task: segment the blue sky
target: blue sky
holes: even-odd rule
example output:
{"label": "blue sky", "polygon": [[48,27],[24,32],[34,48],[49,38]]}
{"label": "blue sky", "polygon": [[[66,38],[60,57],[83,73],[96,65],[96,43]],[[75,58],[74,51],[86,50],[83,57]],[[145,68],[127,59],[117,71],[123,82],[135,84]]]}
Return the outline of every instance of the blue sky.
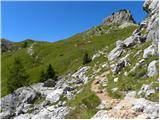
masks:
{"label": "blue sky", "polygon": [[139,22],[143,20],[143,19],[147,14],[143,10],[142,5],[143,7],[143,1],[134,1],[112,2],[114,1],[98,2],[62,2],[45,1],[37,2],[30,1],[22,2],[5,2],[3,1],[1,6],[2,8],[2,14],[1,12],[2,18],[2,33],[1,37],[9,40],[16,41],[21,41],[29,38],[30,39],[36,40],[55,41],[67,38],[77,33],[82,32],[92,27],[101,23],[105,17],[110,15],[114,12],[119,10],[120,9],[129,9],[137,22]]}

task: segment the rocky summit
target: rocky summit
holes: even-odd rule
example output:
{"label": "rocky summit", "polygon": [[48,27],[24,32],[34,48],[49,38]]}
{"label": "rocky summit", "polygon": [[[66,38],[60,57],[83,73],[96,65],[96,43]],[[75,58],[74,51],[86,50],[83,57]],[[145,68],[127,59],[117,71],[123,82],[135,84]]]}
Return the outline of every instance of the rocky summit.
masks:
{"label": "rocky summit", "polygon": [[[3,119],[83,119],[159,119],[159,81],[158,77],[159,69],[159,53],[158,49],[159,35],[159,11],[158,0],[145,0],[142,7],[148,14],[146,18],[139,24],[136,23],[130,11],[122,9],[108,17],[99,25],[65,40],[53,43],[30,40],[15,43],[2,40],[2,89],[2,96],[0,100],[1,109],[0,116]],[[13,73],[17,75],[16,71],[20,70],[19,77],[10,75],[8,74]],[[20,48],[13,51],[11,46]],[[14,70],[5,69],[14,66]],[[22,84],[20,78],[24,79]],[[18,55],[20,60],[16,60]],[[26,69],[26,76],[24,73]],[[12,82],[13,79],[16,82]]]}
{"label": "rocky summit", "polygon": [[120,25],[128,23],[129,24],[130,23],[131,24],[135,24],[136,23],[130,11],[125,9],[121,9],[123,10],[119,10],[118,12],[112,13],[112,15],[104,19],[104,22],[101,24],[105,25],[120,24]]}

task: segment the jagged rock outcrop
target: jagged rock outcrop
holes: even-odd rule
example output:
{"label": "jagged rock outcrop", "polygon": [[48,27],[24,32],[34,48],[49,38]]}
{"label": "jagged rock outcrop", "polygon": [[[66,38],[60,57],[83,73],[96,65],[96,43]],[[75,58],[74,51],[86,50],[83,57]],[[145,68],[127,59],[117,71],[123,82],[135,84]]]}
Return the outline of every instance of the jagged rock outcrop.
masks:
{"label": "jagged rock outcrop", "polygon": [[153,45],[157,48],[158,48],[159,34],[158,30],[159,32],[159,0],[146,0],[143,6],[144,10],[149,14],[147,18],[144,20],[143,25],[144,26],[146,27],[147,35],[147,40],[151,40],[153,41]]}
{"label": "jagged rock outcrop", "polygon": [[124,10],[126,9],[122,10],[117,11],[119,12],[113,13],[112,14],[112,15],[106,18],[102,24],[105,25],[119,24],[122,25],[124,23],[131,23],[135,24],[136,23],[134,19],[133,20],[133,16],[132,16],[130,11],[128,10]]}

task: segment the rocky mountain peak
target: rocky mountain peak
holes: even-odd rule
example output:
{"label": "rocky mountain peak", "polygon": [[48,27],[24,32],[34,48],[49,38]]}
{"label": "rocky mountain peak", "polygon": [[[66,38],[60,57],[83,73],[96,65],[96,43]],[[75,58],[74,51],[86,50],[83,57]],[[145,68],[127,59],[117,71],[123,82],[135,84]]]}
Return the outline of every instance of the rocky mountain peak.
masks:
{"label": "rocky mountain peak", "polygon": [[106,25],[110,25],[116,23],[116,24],[131,23],[136,23],[130,11],[125,9],[121,9],[123,10],[119,10],[118,12],[114,13],[112,13],[112,15],[106,18],[105,19],[103,23],[101,24]]}

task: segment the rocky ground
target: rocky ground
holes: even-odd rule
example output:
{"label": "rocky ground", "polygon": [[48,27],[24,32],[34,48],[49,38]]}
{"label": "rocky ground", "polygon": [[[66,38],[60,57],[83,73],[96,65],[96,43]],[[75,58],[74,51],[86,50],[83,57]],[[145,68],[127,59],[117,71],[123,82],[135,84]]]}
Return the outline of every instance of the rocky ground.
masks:
{"label": "rocky ground", "polygon": [[[158,1],[154,1],[146,0],[143,6],[145,11],[147,11],[149,15],[145,20],[141,22],[138,28],[133,32],[131,36],[123,40],[117,40],[114,48],[107,53],[106,51],[109,47],[107,46],[93,55],[92,60],[93,62],[98,58],[103,57],[107,60],[102,63],[98,61],[94,65],[90,66],[86,66],[80,67],[76,72],[72,73],[62,76],[60,76],[56,82],[54,80],[50,79],[43,83],[38,83],[28,86],[20,88],[16,90],[12,93],[6,96],[1,98],[1,112],[0,114],[1,118],[32,119],[59,119],[66,118],[66,115],[75,109],[75,108],[68,105],[67,102],[74,99],[78,94],[83,92],[83,85],[91,83],[90,90],[95,93],[98,97],[101,103],[94,108],[98,111],[92,118],[93,119],[102,118],[100,119],[111,118],[120,118],[127,119],[140,118],[144,118],[159,119],[159,103],[153,99],[155,97],[148,98],[152,95],[159,93],[159,87],[155,85],[159,84],[159,81],[157,77],[159,72],[157,67],[158,63],[157,56],[158,58],[158,47],[159,35],[158,31],[159,27],[158,5]],[[122,10],[105,19],[103,24],[110,25],[114,23],[118,23],[120,28],[123,28],[132,25],[136,25],[132,17],[128,17],[130,11]],[[33,47],[33,43],[28,49],[28,53],[31,57],[34,52]],[[120,19],[114,19],[120,16],[126,12],[125,16]],[[133,82],[132,80],[133,76],[136,76]],[[99,36],[99,33],[95,34]],[[120,98],[115,98],[118,96]],[[138,79],[139,81],[135,80]]]}

